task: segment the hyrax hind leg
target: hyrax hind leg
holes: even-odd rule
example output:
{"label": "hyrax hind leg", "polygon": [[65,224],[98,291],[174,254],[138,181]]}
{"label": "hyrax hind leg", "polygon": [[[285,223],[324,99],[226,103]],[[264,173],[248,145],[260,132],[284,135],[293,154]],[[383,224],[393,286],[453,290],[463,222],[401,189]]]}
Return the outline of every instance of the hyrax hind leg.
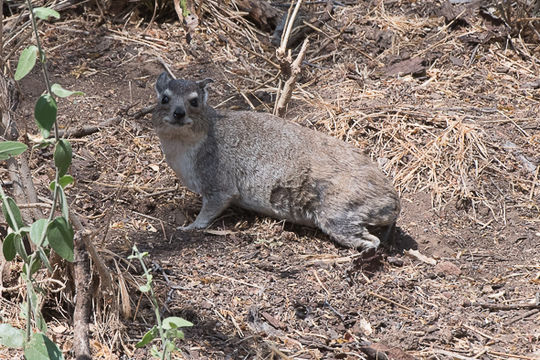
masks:
{"label": "hyrax hind leg", "polygon": [[339,203],[335,204],[331,204],[318,213],[316,218],[319,220],[320,228],[338,243],[344,246],[352,248],[360,248],[364,250],[376,250],[380,244],[379,238],[368,231],[367,227],[389,227],[384,237],[384,241],[388,241],[389,237],[393,232],[393,227],[399,214],[400,210],[399,200],[396,193],[392,190],[387,194],[380,195],[367,200],[363,199],[359,200],[350,200],[344,204]]}
{"label": "hyrax hind leg", "polygon": [[344,224],[333,226],[331,223],[329,227],[328,224],[321,229],[339,244],[345,247],[351,248],[355,248],[363,250],[375,250],[380,246],[380,241],[378,237],[369,233],[365,226],[357,224]]}
{"label": "hyrax hind leg", "polygon": [[322,231],[328,235],[339,244],[345,247],[352,248],[357,248],[361,250],[376,250],[380,244],[379,238],[368,231],[366,227],[366,222],[363,216],[359,216],[356,212],[351,212],[344,214],[340,212],[334,214],[326,212],[318,216],[319,224],[318,224]]}

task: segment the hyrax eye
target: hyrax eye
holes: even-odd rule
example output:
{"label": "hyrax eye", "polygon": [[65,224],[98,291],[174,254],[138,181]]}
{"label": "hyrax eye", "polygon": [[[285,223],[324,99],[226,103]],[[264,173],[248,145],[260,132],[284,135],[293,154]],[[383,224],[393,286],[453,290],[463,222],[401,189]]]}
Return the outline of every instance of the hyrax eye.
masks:
{"label": "hyrax eye", "polygon": [[194,98],[190,100],[190,105],[193,107],[198,107],[198,99],[196,98]]}
{"label": "hyrax eye", "polygon": [[167,104],[169,101],[169,97],[166,95],[164,95],[161,100],[162,105],[163,104]]}

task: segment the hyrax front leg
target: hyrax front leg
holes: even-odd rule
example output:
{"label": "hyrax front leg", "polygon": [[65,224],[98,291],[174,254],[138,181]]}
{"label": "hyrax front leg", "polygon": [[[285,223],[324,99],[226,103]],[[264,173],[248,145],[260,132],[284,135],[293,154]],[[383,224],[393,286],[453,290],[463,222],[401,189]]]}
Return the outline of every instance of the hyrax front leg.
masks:
{"label": "hyrax front leg", "polygon": [[209,226],[215,218],[217,218],[230,204],[232,200],[232,197],[214,196],[209,197],[203,197],[203,202],[202,207],[194,222],[187,226],[183,226],[177,228],[180,230],[188,230],[203,229]]}

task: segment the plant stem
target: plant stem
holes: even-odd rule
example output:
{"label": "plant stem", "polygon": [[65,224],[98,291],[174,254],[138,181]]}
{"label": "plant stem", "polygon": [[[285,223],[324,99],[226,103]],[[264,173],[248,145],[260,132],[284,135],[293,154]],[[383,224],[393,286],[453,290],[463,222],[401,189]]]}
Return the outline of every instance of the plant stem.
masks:
{"label": "plant stem", "polygon": [[31,337],[31,316],[32,312],[31,293],[30,289],[33,287],[31,277],[31,268],[26,263],[27,267],[27,274],[26,278],[27,288],[27,304],[26,325],[26,342],[29,342]]}
{"label": "plant stem", "polygon": [[[155,294],[151,285],[151,281],[146,280],[149,282],[150,293],[152,305],[153,305],[157,323],[158,325],[158,329],[162,343],[162,355],[161,360],[165,360],[166,356],[166,340],[163,333],[161,317],[158,303]],[[148,277],[149,272],[146,266],[142,257],[139,257],[139,260],[143,269],[145,275]]]}
{"label": "plant stem", "polygon": [[[36,44],[38,48],[40,57],[40,61],[42,65],[42,70],[48,93],[53,99],[56,103],[51,90],[51,86],[47,69],[46,64],[46,56],[43,50],[40,39],[37,26],[37,22],[33,12],[33,8],[31,2],[31,0],[27,0],[27,4],[30,12],[30,17],[32,22],[32,26],[35,34],[36,40]],[[59,139],[58,126],[55,120],[54,127],[55,140],[57,143]]]}
{"label": "plant stem", "polygon": [[[56,101],[51,90],[51,86],[47,69],[46,56],[41,44],[36,19],[34,15],[31,0],[27,0],[27,4],[30,14],[33,30],[36,38],[36,42],[39,52],[39,59],[41,63],[42,71],[48,93],[55,103]],[[27,267],[27,288],[29,289],[33,287],[31,270],[35,262],[38,258],[38,249],[42,247],[46,237],[46,231],[43,231],[37,245],[38,248],[32,254],[26,265]],[[48,224],[53,220],[58,200],[59,192],[58,188],[59,174],[58,168],[56,168],[55,181],[55,187],[54,189],[51,209],[48,218]],[[27,301],[28,305],[27,316],[27,330],[26,328],[27,341],[30,341],[31,331],[31,312],[32,308],[30,292],[27,289]],[[57,122],[55,120],[54,125],[55,144],[57,144],[59,140],[59,135]]]}
{"label": "plant stem", "polygon": [[[40,55],[40,59],[43,75],[46,85],[48,94],[54,99],[52,100],[56,102],[56,101],[51,90],[51,86],[47,69],[45,52],[43,51],[41,43],[37,26],[37,22],[33,12],[33,8],[31,2],[31,0],[27,0],[27,4],[29,9],[33,29],[35,34],[36,40],[36,44],[38,48]],[[52,221],[57,204],[58,198],[58,187],[59,175],[58,168],[56,168],[55,181],[55,187],[54,189],[51,210],[48,218],[48,222]],[[54,125],[55,143],[58,143],[59,139],[59,135],[57,122],[55,120]],[[46,236],[46,231],[44,231],[39,240],[37,246],[40,247],[42,246],[45,240]],[[33,265],[33,261],[35,260],[37,254],[38,253],[34,252],[30,260],[30,266]]]}
{"label": "plant stem", "polygon": [[[33,287],[32,282],[32,275],[31,270],[33,267],[35,261],[39,258],[38,251],[42,246],[45,240],[47,232],[46,229],[43,232],[35,250],[30,257],[27,264],[27,301],[28,305],[27,312],[27,324],[26,329],[27,341],[30,341],[31,333],[31,316],[30,316],[32,308],[31,305],[31,298],[29,289]],[[54,212],[56,205],[56,200],[58,196],[58,180],[59,176],[58,169],[56,169],[55,184],[56,184],[53,197],[53,202],[49,216],[48,222],[49,224],[54,216]]]}

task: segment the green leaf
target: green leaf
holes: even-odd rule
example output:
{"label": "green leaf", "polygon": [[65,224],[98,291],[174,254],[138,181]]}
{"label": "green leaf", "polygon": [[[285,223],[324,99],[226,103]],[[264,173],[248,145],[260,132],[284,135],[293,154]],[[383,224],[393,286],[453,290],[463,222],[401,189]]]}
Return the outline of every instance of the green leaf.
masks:
{"label": "green leaf", "polygon": [[0,344],[9,348],[22,348],[24,339],[24,332],[20,329],[18,329],[8,324],[0,324]]}
{"label": "green leaf", "polygon": [[47,331],[47,324],[39,308],[37,308],[36,310],[35,308],[34,314],[36,326],[41,332],[46,333]]}
{"label": "green leaf", "polygon": [[[42,137],[47,138],[50,136],[50,131],[43,128],[39,128],[40,132]],[[38,147],[43,148],[47,148],[45,147],[49,146],[44,144],[42,147],[41,145]],[[54,144],[54,138],[53,141],[50,143]]]}
{"label": "green leaf", "polygon": [[31,338],[29,342],[25,346],[24,354],[26,359],[37,360],[58,360],[63,359],[62,353],[56,344],[55,344],[42,333],[34,333]]}
{"label": "green leaf", "polygon": [[57,110],[57,106],[56,102],[52,96],[48,94],[45,94],[40,97],[36,103],[34,115],[39,128],[42,132],[43,138],[47,138],[56,120]]}
{"label": "green leaf", "polygon": [[184,339],[184,334],[182,330],[176,328],[167,330],[166,329],[165,336],[168,339],[177,339],[181,340]]}
{"label": "green leaf", "polygon": [[166,341],[165,349],[168,353],[172,353],[174,351],[178,349],[175,344],[174,341],[168,341],[167,343]]}
{"label": "green leaf", "polygon": [[60,85],[55,83],[51,87],[51,91],[56,95],[59,97],[63,98],[68,97],[72,95],[84,95],[84,93],[80,91],[72,91],[65,89]]}
{"label": "green leaf", "polygon": [[149,292],[151,288],[149,284],[147,284],[139,286],[139,290],[144,293]]}
{"label": "green leaf", "polygon": [[47,231],[48,240],[50,245],[57,254],[63,258],[68,261],[73,262],[74,258],[73,245],[73,238],[74,234],[71,227],[64,217],[58,217],[51,221],[48,226]]}
{"label": "green leaf", "polygon": [[19,235],[15,233],[9,233],[3,241],[2,252],[4,256],[7,261],[10,261],[14,259],[16,254],[16,250],[14,242],[15,242],[15,238],[21,235]]}
{"label": "green leaf", "polygon": [[74,178],[70,175],[63,175],[59,180],[59,185],[63,187],[61,188],[66,188],[66,186],[67,186],[74,183]]}
{"label": "green leaf", "polygon": [[20,255],[24,262],[27,262],[28,260],[28,256],[22,240],[22,237],[19,235],[14,238],[14,245],[17,253]]}
{"label": "green leaf", "polygon": [[22,301],[19,306],[20,308],[19,316],[23,319],[27,319],[27,303],[26,301]]}
{"label": "green leaf", "polygon": [[[68,184],[73,182],[73,178],[68,175],[64,175],[59,181],[60,185],[61,185],[58,189],[58,193],[60,205],[61,207],[62,216],[69,222],[69,206],[62,183]],[[53,192],[54,191],[56,187],[56,183],[57,182],[53,181],[50,184],[50,188]]]}
{"label": "green leaf", "polygon": [[28,233],[29,233],[29,232],[31,228],[28,226],[23,226],[19,228],[19,234],[20,232],[21,236],[23,236]]}
{"label": "green leaf", "polygon": [[62,215],[66,220],[68,223],[69,221],[69,205],[64,191],[62,187],[60,187],[59,190],[59,197]]}
{"label": "green leaf", "polygon": [[162,325],[163,329],[167,329],[166,330],[175,328],[186,327],[190,327],[194,324],[182,318],[171,316],[173,317],[168,317],[163,320]]}
{"label": "green leaf", "polygon": [[[41,261],[39,257],[36,257],[32,264],[30,271],[30,275],[32,275],[40,269],[41,269]],[[24,269],[26,272],[26,265]]]}
{"label": "green leaf", "polygon": [[14,77],[15,80],[18,81],[25,77],[33,68],[35,64],[37,58],[38,48],[33,45],[27,48],[21,52]]}
{"label": "green leaf", "polygon": [[18,155],[24,152],[28,147],[26,144],[20,142],[14,141],[4,141],[0,142],[0,160],[6,160],[8,159],[12,156]]}
{"label": "green leaf", "polygon": [[[42,238],[43,234],[46,232],[48,223],[47,219],[39,219],[32,224],[30,230],[30,238],[33,243],[37,245],[40,245],[39,243]],[[47,246],[48,244],[45,237],[45,242],[41,245],[43,246]]]}
{"label": "green leaf", "polygon": [[[31,307],[36,326],[41,332],[46,333],[47,331],[47,325],[40,310],[41,308],[40,304],[42,296],[39,296],[36,292],[36,290],[43,292],[40,288],[35,288],[31,285],[27,287],[27,291],[29,295]],[[23,268],[24,273],[28,273],[26,269],[27,265],[26,263]]]}
{"label": "green leaf", "polygon": [[137,246],[134,246],[133,253],[132,255],[128,256],[128,259],[138,259],[140,260],[145,257],[149,255],[149,253],[148,252],[144,252],[140,253],[136,247]]}
{"label": "green leaf", "polygon": [[54,155],[54,159],[55,165],[58,169],[60,177],[63,177],[66,173],[68,169],[71,164],[72,158],[72,149],[70,143],[66,139],[61,139],[56,145]]}
{"label": "green leaf", "polygon": [[[24,225],[20,211],[17,205],[13,199],[7,196],[2,203],[2,211],[7,222],[10,227],[15,231],[19,231],[20,228],[24,226]],[[14,218],[12,219],[8,210],[6,206],[8,206]]]}
{"label": "green leaf", "polygon": [[49,18],[53,17],[56,19],[60,19],[60,14],[56,11],[52,9],[43,7],[38,7],[33,9],[33,11],[34,15],[40,19],[45,21],[49,20]]}
{"label": "green leaf", "polygon": [[147,332],[143,337],[140,342],[139,341],[136,345],[135,344],[136,348],[141,348],[145,346],[149,343],[155,338],[157,337],[158,333],[157,327],[155,326]]}
{"label": "green leaf", "polygon": [[40,258],[42,262],[50,273],[53,273],[53,270],[48,258],[43,249],[44,248],[38,248],[38,251],[37,249]]}
{"label": "green leaf", "polygon": [[[64,175],[59,179],[59,183],[62,188],[64,188],[73,183],[74,183],[74,178],[70,175]],[[50,186],[49,186],[51,191],[54,191],[56,184],[57,183],[53,180],[50,184]]]}

